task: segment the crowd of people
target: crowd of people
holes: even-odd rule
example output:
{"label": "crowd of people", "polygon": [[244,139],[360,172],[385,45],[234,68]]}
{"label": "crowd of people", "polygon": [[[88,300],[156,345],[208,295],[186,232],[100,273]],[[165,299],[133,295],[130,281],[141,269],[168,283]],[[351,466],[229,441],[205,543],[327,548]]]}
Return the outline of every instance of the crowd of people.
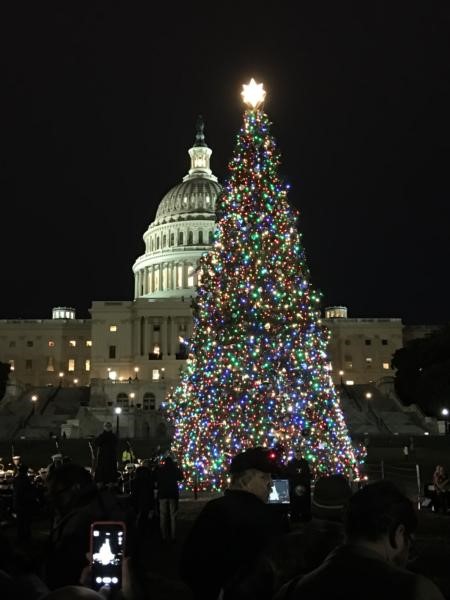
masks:
{"label": "crowd of people", "polygon": [[[177,534],[176,520],[182,471],[170,455],[137,460],[129,443],[118,460],[118,439],[107,422],[92,446],[94,460],[91,469],[73,463],[58,452],[47,467],[32,476],[19,457],[15,457],[12,466],[12,509],[16,518],[18,547],[2,534],[0,541],[0,587],[2,599],[48,600],[109,597],[136,600],[147,598],[174,598],[198,600],[306,600],[331,597],[344,600],[356,598],[379,599],[443,600],[444,596],[433,581],[407,569],[418,520],[413,504],[394,484],[384,481],[369,483],[356,490],[343,475],[321,476],[313,482],[308,462],[298,450],[287,464],[280,464],[272,449],[251,448],[234,456],[230,464],[230,484],[224,494],[207,502],[194,522],[181,548],[177,581],[166,581],[163,586],[151,566],[138,558],[141,545],[156,537],[169,549]],[[120,522],[126,525],[127,539],[121,590],[104,589],[101,596],[93,588],[91,575],[90,536],[91,524],[99,521]],[[38,567],[32,567],[23,552],[32,536],[32,519],[39,509],[48,518],[49,534]],[[269,503],[276,477],[289,479],[289,503],[281,505]],[[445,494],[449,479],[439,465],[432,480]]]}

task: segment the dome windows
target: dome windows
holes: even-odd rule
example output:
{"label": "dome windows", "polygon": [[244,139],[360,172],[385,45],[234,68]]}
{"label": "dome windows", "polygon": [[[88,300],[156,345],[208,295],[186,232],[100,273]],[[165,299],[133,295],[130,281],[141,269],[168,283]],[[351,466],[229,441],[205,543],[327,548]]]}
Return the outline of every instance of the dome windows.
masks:
{"label": "dome windows", "polygon": [[199,245],[203,244],[203,230],[199,230],[198,235],[198,243]]}

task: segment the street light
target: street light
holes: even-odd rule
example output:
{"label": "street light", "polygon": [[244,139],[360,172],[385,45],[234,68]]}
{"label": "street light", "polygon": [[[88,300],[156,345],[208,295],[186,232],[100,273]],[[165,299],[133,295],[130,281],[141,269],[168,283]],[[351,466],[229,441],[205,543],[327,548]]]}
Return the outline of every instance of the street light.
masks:
{"label": "street light", "polygon": [[343,383],[343,378],[344,372],[343,370],[339,370],[340,380],[340,384],[342,387]]}
{"label": "street light", "polygon": [[36,403],[38,400],[38,396],[34,394],[34,395],[31,396],[32,406],[32,414],[36,413],[35,412],[35,409]]}
{"label": "street light", "polygon": [[372,398],[372,394],[371,392],[367,392],[365,395],[366,398],[368,399]]}
{"label": "street light", "polygon": [[122,408],[121,407],[117,407],[115,408],[116,420],[116,435],[120,434],[119,433],[119,417],[122,412]]}
{"label": "street light", "polygon": [[134,367],[135,377],[136,381],[138,379],[139,367]]}
{"label": "street light", "polygon": [[448,423],[449,409],[447,408],[443,408],[441,412],[442,416],[444,416],[445,430],[445,434],[449,433],[448,432]]}

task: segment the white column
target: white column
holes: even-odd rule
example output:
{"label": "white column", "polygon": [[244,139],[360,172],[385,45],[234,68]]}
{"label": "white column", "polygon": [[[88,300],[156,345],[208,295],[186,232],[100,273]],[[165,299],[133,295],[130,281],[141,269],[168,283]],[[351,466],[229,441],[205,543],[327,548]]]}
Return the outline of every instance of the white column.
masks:
{"label": "white column", "polygon": [[168,317],[168,343],[167,354],[173,355],[174,351],[173,340],[173,323],[174,319],[170,317]]}
{"label": "white column", "polygon": [[148,346],[145,350],[145,354],[148,355],[148,353],[153,352],[154,341],[153,338],[154,338],[153,333],[153,319],[149,318],[147,322],[147,326],[148,336],[147,335],[148,342]]}

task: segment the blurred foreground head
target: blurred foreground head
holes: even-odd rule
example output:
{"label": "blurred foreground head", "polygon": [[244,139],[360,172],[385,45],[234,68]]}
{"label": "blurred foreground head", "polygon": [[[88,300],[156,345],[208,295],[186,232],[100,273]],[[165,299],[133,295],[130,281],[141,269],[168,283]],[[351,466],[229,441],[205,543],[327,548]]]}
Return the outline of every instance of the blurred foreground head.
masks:
{"label": "blurred foreground head", "polygon": [[380,481],[368,485],[359,490],[349,500],[344,520],[347,537],[350,543],[358,543],[375,548],[389,561],[404,566],[407,560],[411,541],[411,537],[417,528],[418,520],[413,504],[391,481]]}
{"label": "blurred foreground head", "polygon": [[105,597],[88,588],[79,586],[67,586],[56,590],[52,592],[47,596],[45,596],[44,600],[100,600]]}

